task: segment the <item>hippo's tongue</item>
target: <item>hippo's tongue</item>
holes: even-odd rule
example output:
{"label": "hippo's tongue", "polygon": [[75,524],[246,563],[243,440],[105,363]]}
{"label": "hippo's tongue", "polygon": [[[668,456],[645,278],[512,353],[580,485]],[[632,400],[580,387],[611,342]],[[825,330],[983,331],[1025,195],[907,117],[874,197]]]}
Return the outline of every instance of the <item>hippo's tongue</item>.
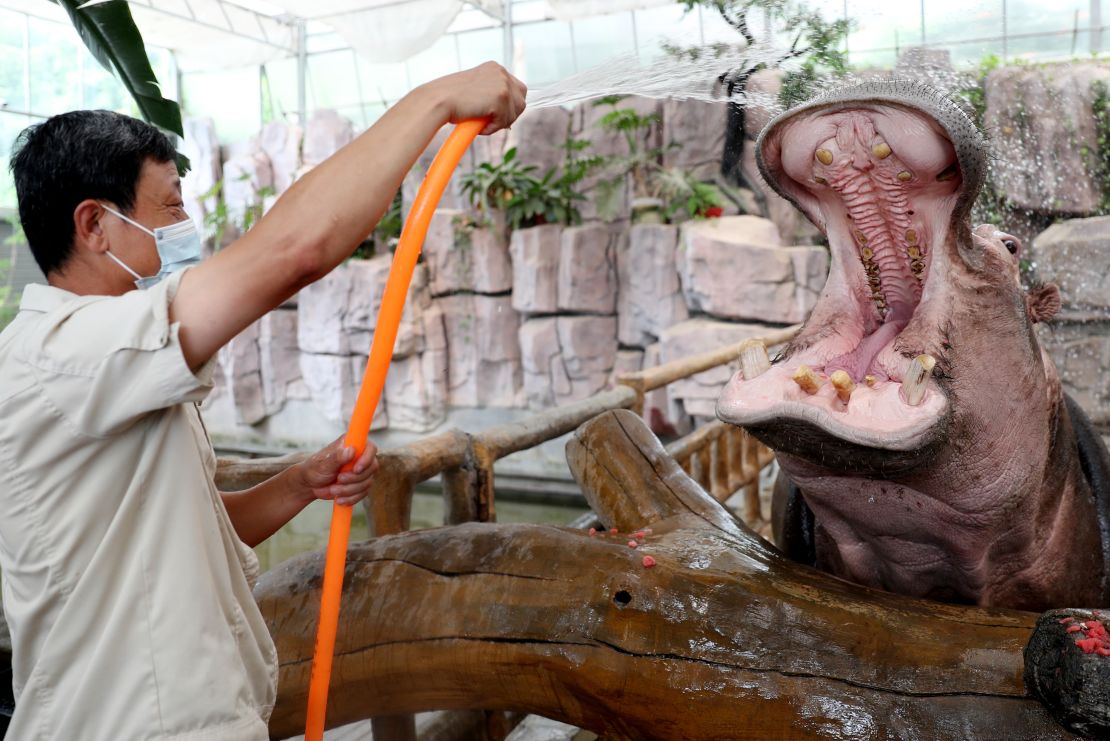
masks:
{"label": "hippo's tongue", "polygon": [[[839,245],[843,259],[862,265],[870,298],[881,324],[867,332],[854,349],[827,362],[824,367],[826,375],[842,369],[857,383],[868,377],[885,381],[888,375],[879,367],[873,367],[877,355],[906,327],[921,297],[928,260],[925,217],[914,208],[913,193],[920,188],[921,173],[909,162],[913,154],[901,155],[912,142],[905,142],[905,127],[884,126],[885,132],[878,131],[873,111],[845,111],[829,117],[836,133],[820,132],[809,140],[817,143],[807,167],[811,181],[841,203],[846,224],[835,233],[847,236],[849,244]],[[939,174],[940,180],[951,179],[953,171]],[[899,151],[891,147],[886,132]]]}

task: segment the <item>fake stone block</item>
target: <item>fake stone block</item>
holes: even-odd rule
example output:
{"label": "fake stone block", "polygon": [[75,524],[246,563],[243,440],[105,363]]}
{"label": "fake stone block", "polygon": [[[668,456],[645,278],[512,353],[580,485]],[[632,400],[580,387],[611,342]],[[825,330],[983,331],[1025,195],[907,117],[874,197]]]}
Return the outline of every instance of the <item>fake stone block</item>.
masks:
{"label": "fake stone block", "polygon": [[433,300],[433,305],[442,313],[447,341],[448,365],[448,401],[451,406],[474,407],[513,407],[521,404],[522,377],[520,347],[518,342],[519,314],[512,308],[510,296],[489,296],[469,294],[457,294]]}
{"label": "fake stone block", "polygon": [[665,329],[688,318],[688,311],[681,288],[677,267],[678,227],[671,225],[638,224],[631,227],[627,240],[621,241],[617,254],[619,281],[618,307],[619,321],[619,339],[623,346],[644,347],[655,342]]}
{"label": "fake stone block", "polygon": [[992,172],[999,194],[1005,196],[1013,207],[1047,213],[1087,215],[1098,212],[1106,184],[1099,165],[1100,146],[1094,109],[1096,82],[1110,87],[1110,67],[1093,62],[1077,62],[1063,65],[1005,66],[991,71],[986,80],[984,126],[990,135],[993,153]]}
{"label": "fake stone block", "polygon": [[452,209],[438,209],[433,216],[423,250],[424,259],[429,274],[431,295],[439,296],[460,291],[491,294],[506,293],[513,288],[513,272],[508,242],[497,228],[479,228],[465,225],[462,220],[465,212]]}
{"label": "fake stone block", "polygon": [[[744,340],[774,332],[775,328],[753,323],[733,323],[700,318],[686,321],[666,330],[660,342],[660,362],[665,363],[710,351],[728,344],[738,344]],[[688,378],[676,381],[667,387],[668,401],[680,404],[688,415],[703,417],[715,417],[717,399],[725,386],[737,369],[737,363],[704,371]]]}
{"label": "fake stone block", "polygon": [[827,251],[821,247],[781,247],[776,227],[769,220],[751,216],[737,216],[686,223],[682,229],[683,250],[679,254],[678,267],[687,304],[690,310],[728,319],[747,319],[786,324],[803,321],[812,309],[824,285],[828,262]]}
{"label": "fake stone block", "polygon": [[533,314],[554,313],[557,308],[557,284],[560,255],[562,227],[558,225],[543,225],[526,229],[517,230],[512,233],[510,245],[513,278],[512,297],[512,308],[522,313]]}
{"label": "fake stone block", "polygon": [[616,312],[617,288],[617,245],[620,235],[617,231],[604,224],[594,223],[581,226],[567,227],[562,232],[559,255],[557,290],[557,308],[561,311],[612,314]]}

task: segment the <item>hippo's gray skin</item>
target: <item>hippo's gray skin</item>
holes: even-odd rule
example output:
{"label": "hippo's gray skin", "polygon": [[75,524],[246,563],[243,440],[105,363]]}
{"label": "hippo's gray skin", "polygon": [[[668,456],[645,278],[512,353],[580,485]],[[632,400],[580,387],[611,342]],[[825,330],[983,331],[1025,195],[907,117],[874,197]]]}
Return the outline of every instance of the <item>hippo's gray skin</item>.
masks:
{"label": "hippo's gray skin", "polygon": [[[718,417],[746,428],[776,450],[781,467],[806,500],[775,508],[802,523],[810,513],[816,566],[848,580],[897,593],[972,604],[1042,610],[1052,607],[1105,604],[1107,595],[1106,538],[1101,500],[1110,471],[1104,447],[1076,407],[1066,402],[1054,365],[1039,346],[1032,324],[1051,316],[1060,304],[1054,285],[1024,293],[1017,277],[1017,241],[987,225],[971,230],[968,213],[983,181],[987,144],[968,116],[950,100],[920,83],[883,81],[840,89],[784,113],[770,122],[756,143],[761,171],[770,184],[805,213],[829,238],[833,260],[827,285],[803,330],[769,369],[748,381],[738,372],[719,399]],[[936,360],[920,405],[907,404],[902,383],[909,361],[923,353]],[[845,371],[856,385],[846,404],[828,379],[834,371]],[[820,388],[809,394],[792,376],[804,364],[816,373]],[[795,531],[791,548],[806,544]]]}

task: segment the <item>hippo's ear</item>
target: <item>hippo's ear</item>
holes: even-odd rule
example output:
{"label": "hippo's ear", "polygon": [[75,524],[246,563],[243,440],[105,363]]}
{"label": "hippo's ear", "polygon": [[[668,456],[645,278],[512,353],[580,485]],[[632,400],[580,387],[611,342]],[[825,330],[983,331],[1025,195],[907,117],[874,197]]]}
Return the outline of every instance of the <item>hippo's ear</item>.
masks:
{"label": "hippo's ear", "polygon": [[1059,311],[1061,307],[1061,299],[1057,285],[1049,283],[1034,286],[1028,292],[1025,298],[1028,317],[1032,323],[1045,322],[1051,320]]}

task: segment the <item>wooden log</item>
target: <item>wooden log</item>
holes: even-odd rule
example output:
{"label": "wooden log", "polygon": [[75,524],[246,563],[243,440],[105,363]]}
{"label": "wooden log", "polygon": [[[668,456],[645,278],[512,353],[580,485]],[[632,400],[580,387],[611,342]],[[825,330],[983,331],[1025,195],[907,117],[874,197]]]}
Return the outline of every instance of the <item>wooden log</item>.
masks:
{"label": "wooden log", "polygon": [[[349,553],[328,717],[332,726],[371,716],[439,709],[504,709],[534,713],[590,729],[609,739],[869,738],[1072,738],[1022,686],[1022,651],[1038,616],[1017,611],[964,608],[867,590],[788,561],[767,546],[686,476],[634,413],[606,412],[580,429],[567,448],[573,472],[602,522],[621,531],[619,537],[540,525],[474,524],[404,533],[354,545]],[[302,729],[323,555],[308,553],[265,575],[255,593],[282,657],[278,700],[271,722],[273,737],[292,735]],[[652,530],[637,549],[628,547],[629,533],[648,526]]]}
{"label": "wooden log", "polygon": [[[659,388],[709,369],[728,364],[737,360],[742,342],[713,350],[697,355],[683,358],[637,372],[618,375],[618,383],[635,389],[641,400],[644,393]],[[751,338],[762,340],[768,348],[790,341],[800,329],[800,325],[796,325],[761,337]]]}

